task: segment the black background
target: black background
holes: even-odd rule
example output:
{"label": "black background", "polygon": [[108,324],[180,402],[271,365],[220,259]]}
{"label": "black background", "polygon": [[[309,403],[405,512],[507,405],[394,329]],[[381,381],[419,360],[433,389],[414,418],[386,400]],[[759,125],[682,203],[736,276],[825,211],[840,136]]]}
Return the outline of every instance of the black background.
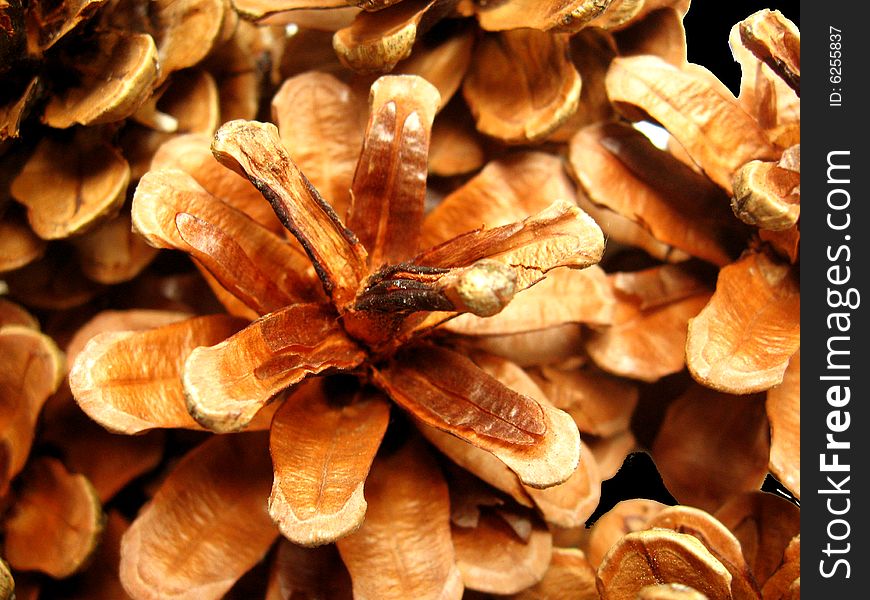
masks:
{"label": "black background", "polygon": [[799,27],[799,2],[795,0],[788,1],[704,0],[694,0],[691,5],[684,19],[684,25],[686,30],[689,61],[703,65],[712,71],[736,94],[739,88],[740,74],[739,66],[732,57],[728,43],[729,34],[733,25],[759,10],[766,8],[779,11]]}

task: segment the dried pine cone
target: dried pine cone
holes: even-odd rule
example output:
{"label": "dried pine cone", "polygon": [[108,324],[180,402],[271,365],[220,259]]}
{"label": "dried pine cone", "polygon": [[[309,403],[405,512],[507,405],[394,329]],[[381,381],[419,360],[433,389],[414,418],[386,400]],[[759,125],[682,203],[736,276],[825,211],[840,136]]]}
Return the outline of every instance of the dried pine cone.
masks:
{"label": "dried pine cone", "polygon": [[[241,24],[225,0],[146,3],[100,0],[84,2],[15,4],[6,10],[21,12],[21,19],[12,19],[10,39],[27,41],[10,46],[5,76],[11,83],[22,82],[22,98],[14,84],[3,89],[12,96],[0,112],[3,149],[0,153],[0,268],[14,296],[33,307],[57,309],[76,306],[99,293],[103,286],[130,280],[154,258],[156,252],[130,231],[129,195],[158,145],[174,134],[188,132],[212,133],[223,119],[254,116],[258,108],[259,82],[264,74],[257,64],[265,50],[260,33],[247,23]],[[63,272],[64,285],[56,283]]]}
{"label": "dried pine cone", "polygon": [[[5,277],[21,301],[41,307],[80,306],[59,319],[72,328],[103,307],[140,309],[99,312],[66,347],[75,368],[70,381],[80,406],[100,425],[123,434],[173,430],[170,447],[181,460],[162,465],[144,491],[151,498],[131,524],[113,508],[90,568],[65,587],[152,598],[173,589],[198,596],[283,598],[295,593],[341,597],[506,594],[519,598],[757,598],[799,596],[798,507],[760,489],[771,473],[799,499],[799,32],[778,12],[760,11],[735,26],[729,41],[744,74],[737,98],[707,70],[687,62],[682,20],[689,2],[534,2],[512,1],[264,2],[237,0],[223,15],[216,42],[197,45],[147,29],[188,23],[171,16],[148,25],[122,1],[110,18],[98,10],[69,35],[95,35],[105,26],[153,35],[169,75],[121,122],[70,129],[73,143],[107,144],[130,168],[134,227],[171,262],[196,265],[200,274],[147,272],[129,285],[126,299],[109,294],[85,309],[94,292],[85,278],[51,279],[55,253]],[[46,452],[61,459],[53,468],[84,474],[105,503],[138,471],[112,465],[116,478],[103,479],[64,422],[84,417],[62,392],[42,412],[47,426],[15,485],[27,490],[30,468],[46,470]],[[649,452],[667,488],[659,501],[636,499],[652,492],[634,481],[617,507],[606,483],[632,451]],[[101,429],[88,437],[152,471],[155,456]],[[14,205],[0,227],[36,257],[44,247],[23,224],[23,210]],[[257,122],[257,81],[263,81],[271,59],[274,126]],[[18,182],[32,161],[17,145],[6,151],[0,182]],[[52,63],[16,59],[14,69]],[[0,51],[25,48],[12,35]],[[129,240],[131,219],[113,227]],[[197,66],[177,67],[190,50]],[[59,228],[81,227],[64,213]],[[106,568],[121,553],[121,572]],[[111,248],[108,235],[89,247]]]}
{"label": "dried pine cone", "polygon": [[[580,448],[577,426],[568,414],[551,407],[521,369],[506,360],[472,351],[435,336],[441,323],[458,314],[493,315],[556,267],[584,268],[596,263],[604,248],[600,229],[574,204],[558,197],[534,199],[544,207],[531,217],[476,229],[447,208],[424,215],[426,160],[431,123],[440,99],[436,89],[416,76],[381,77],[371,88],[371,114],[351,186],[352,201],[345,224],[289,157],[274,125],[235,120],[221,127],[210,147],[217,160],[253,183],[300,246],[293,245],[203,188],[192,175],[177,169],[156,169],[141,178],[132,206],[136,229],[156,246],[184,250],[197,260],[216,293],[232,314],[196,317],[142,332],[107,332],[92,339],[77,359],[69,383],[82,409],[109,429],[130,434],[156,427],[201,427],[221,433],[267,428],[273,466],[269,469],[264,433],[217,437],[200,446],[178,466],[130,528],[122,545],[122,582],[136,596],[183,589],[218,590],[211,576],[223,575],[223,592],[264,554],[279,532],[298,545],[315,546],[336,542],[357,593],[399,597],[439,590],[453,598],[478,577],[489,591],[510,592],[534,583],[547,566],[551,542],[545,526],[526,507],[537,501],[543,514],[572,511],[588,482],[584,472],[576,479]],[[469,460],[468,444],[497,458],[515,501],[474,523],[478,531],[452,541],[448,485],[425,445],[400,429],[378,455],[391,414],[388,397],[401,406],[433,444]],[[510,525],[521,528],[516,550],[536,576],[491,583],[474,569],[493,570],[478,545],[494,549],[511,540]],[[217,571],[189,570],[174,576],[162,568],[181,558],[180,552]],[[241,534],[231,508],[246,511],[248,543],[241,549],[230,541]],[[162,537],[167,529],[200,540],[197,551]],[[294,82],[304,88],[337,84],[313,73]],[[219,166],[212,161],[193,170],[212,186],[219,178],[206,175]],[[572,486],[566,498],[537,491],[562,484]],[[505,197],[502,218],[526,210]],[[265,498],[270,479],[269,513],[251,518]],[[226,548],[221,560],[214,562],[212,546]],[[384,544],[401,547],[401,561]],[[567,520],[575,527],[585,516]]]}
{"label": "dried pine cone", "polygon": [[[1,597],[10,597],[14,586],[20,598],[40,588],[35,573],[57,580],[78,576],[77,580],[102,588],[104,583],[120,590],[112,553],[117,551],[118,538],[126,526],[124,518],[114,508],[104,515],[104,507],[133,479],[155,467],[162,457],[163,436],[158,433],[136,438],[120,438],[109,433],[91,421],[77,408],[63,382],[66,374],[65,357],[51,338],[39,330],[37,319],[17,305],[0,298],[0,402],[7,417],[0,431],[4,470],[0,484],[0,497],[4,508],[0,526],[3,536],[3,566],[8,569],[8,585]],[[77,344],[72,342],[66,353],[74,357]]]}

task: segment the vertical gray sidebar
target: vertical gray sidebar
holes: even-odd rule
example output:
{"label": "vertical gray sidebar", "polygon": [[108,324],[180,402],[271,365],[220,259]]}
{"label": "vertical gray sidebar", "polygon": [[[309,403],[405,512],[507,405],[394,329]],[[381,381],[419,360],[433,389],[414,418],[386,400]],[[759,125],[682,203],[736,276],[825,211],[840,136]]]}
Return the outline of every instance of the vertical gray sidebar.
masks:
{"label": "vertical gray sidebar", "polygon": [[802,348],[801,353],[801,469],[802,473],[801,586],[805,598],[857,599],[866,597],[867,559],[870,554],[867,525],[868,447],[870,424],[867,407],[870,360],[868,352],[868,278],[870,212],[867,207],[870,161],[866,131],[870,101],[867,91],[866,73],[870,56],[870,35],[861,17],[861,4],[838,0],[831,2],[801,1],[802,68],[801,95],[802,128],[801,227]]}

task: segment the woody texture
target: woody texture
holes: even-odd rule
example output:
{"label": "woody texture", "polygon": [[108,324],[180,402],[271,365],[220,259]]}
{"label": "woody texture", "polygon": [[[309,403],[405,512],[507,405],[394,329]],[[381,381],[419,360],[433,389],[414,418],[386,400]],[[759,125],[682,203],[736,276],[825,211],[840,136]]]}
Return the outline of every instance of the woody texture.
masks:
{"label": "woody texture", "polygon": [[800,592],[800,32],[786,14],[765,8],[744,17],[721,42],[741,68],[735,91],[687,57],[686,13],[717,8],[698,0],[365,0],[0,0],[0,598],[233,599],[795,600]]}

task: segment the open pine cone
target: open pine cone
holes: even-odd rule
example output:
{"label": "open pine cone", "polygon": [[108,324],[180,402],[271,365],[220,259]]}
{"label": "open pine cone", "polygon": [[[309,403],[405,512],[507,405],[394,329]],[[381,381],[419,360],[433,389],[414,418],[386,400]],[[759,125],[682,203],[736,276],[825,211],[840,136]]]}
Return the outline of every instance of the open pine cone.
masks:
{"label": "open pine cone", "polygon": [[90,0],[82,2],[37,2],[8,4],[2,63],[4,83],[0,105],[0,232],[0,268],[14,296],[31,307],[57,309],[77,306],[103,292],[106,286],[130,280],[147,266],[157,253],[130,231],[129,196],[160,143],[179,133],[198,132],[210,135],[224,119],[255,116],[259,102],[259,82],[265,74],[257,65],[266,50],[260,30],[247,23],[241,23],[226,0],[142,3],[124,0]]}
{"label": "open pine cone", "polygon": [[[71,390],[86,413],[111,430],[130,434],[154,427],[202,427],[220,433],[267,426],[273,466],[269,469],[265,435],[218,436],[195,451],[169,477],[126,534],[122,548],[122,582],[139,596],[216,586],[201,568],[174,575],[164,569],[184,557],[206,565],[218,546],[234,553],[211,563],[228,586],[267,551],[279,529],[288,540],[308,547],[336,542],[357,593],[385,598],[438,593],[459,598],[463,586],[451,539],[449,488],[423,444],[401,428],[378,455],[391,418],[388,397],[402,408],[436,447],[468,444],[492,454],[513,473],[513,487],[548,488],[569,482],[579,466],[579,430],[569,415],[506,385],[536,387],[516,364],[436,338],[440,324],[463,312],[487,317],[501,311],[522,290],[544,279],[551,269],[593,266],[603,252],[603,234],[594,222],[566,198],[539,198],[544,208],[531,217],[501,225],[474,226],[478,221],[458,222],[449,201],[423,218],[429,132],[440,98],[434,87],[414,75],[379,78],[372,87],[370,117],[351,187],[352,205],[342,221],[291,160],[275,125],[239,120],[224,124],[210,146],[218,162],[247,178],[269,203],[298,246],[264,227],[201,186],[189,172],[156,168],[142,177],[133,200],[133,224],[154,246],[184,250],[197,261],[232,315],[195,317],[143,332],[107,332],[93,338],[78,357],[70,375]],[[261,507],[273,471],[268,515],[248,519],[250,541],[243,552],[226,537],[238,535],[229,506]],[[518,501],[514,509],[533,529],[523,551],[535,554],[535,569],[545,568],[549,534]],[[198,541],[197,548],[165,542],[166,529]],[[293,82],[300,86],[336,85],[317,74]],[[218,456],[233,460],[236,467],[217,473]],[[464,209],[474,215],[488,206],[475,208],[466,192]],[[230,497],[197,498],[225,487]],[[523,580],[489,591],[519,591]],[[507,204],[504,216],[526,210]],[[245,472],[245,483],[236,485],[234,477]],[[586,514],[567,523],[581,525]],[[465,544],[481,542],[477,533]],[[572,504],[586,499],[572,494]]]}
{"label": "open pine cone", "polygon": [[[148,4],[147,16],[133,0],[85,2],[44,15],[43,3],[0,2],[4,87],[0,160],[0,283],[22,307],[0,299],[0,366],[4,479],[0,592],[70,597],[397,598],[766,599],[799,597],[800,185],[799,30],[780,13],[762,9],[734,26],[728,42],[744,73],[737,96],[704,68],[688,62],[682,21],[688,1],[485,2],[476,0],[316,1],[215,0]],[[141,78],[100,77],[140,46],[150,47]],[[646,453],[658,486],[627,480],[638,453]]]}

